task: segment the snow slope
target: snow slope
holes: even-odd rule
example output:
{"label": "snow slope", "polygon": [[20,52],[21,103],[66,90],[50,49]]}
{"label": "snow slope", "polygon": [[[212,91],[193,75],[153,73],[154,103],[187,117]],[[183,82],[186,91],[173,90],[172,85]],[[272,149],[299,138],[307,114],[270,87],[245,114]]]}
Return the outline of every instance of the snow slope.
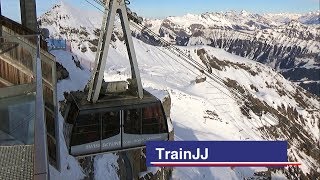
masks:
{"label": "snow slope", "polygon": [[[260,140],[267,139],[272,140],[276,139],[270,134],[258,128],[277,125],[279,120],[272,115],[265,114],[260,117],[251,112],[252,119],[250,119],[241,113],[240,105],[234,99],[229,97],[231,94],[228,90],[213,82],[197,84],[193,82],[197,75],[197,71],[193,69],[196,73],[195,75],[188,69],[172,59],[179,59],[162,48],[158,49],[152,46],[144,44],[142,41],[134,40],[144,87],[169,91],[172,99],[171,117],[174,123],[175,135],[175,140]],[[297,91],[297,86],[290,83],[271,69],[257,63],[228,53],[222,50],[203,46],[196,48],[201,49],[205,49],[212,55],[220,59],[224,59],[233,63],[244,63],[254,70],[261,71],[259,75],[253,76],[244,69],[228,68],[223,71],[215,70],[220,77],[233,79],[246,88],[255,97],[267,103],[273,107],[283,106],[296,108],[299,112],[306,120],[305,129],[311,133],[312,141],[319,142],[319,128],[315,125],[319,123],[319,113],[315,112],[311,113],[306,109],[300,107],[301,105],[288,93]],[[259,170],[252,168],[237,168],[233,169],[227,168],[176,168],[174,172],[174,177],[178,179],[182,178],[193,179],[205,179],[209,177],[220,178],[230,178],[241,179],[244,177],[252,177],[254,172]],[[73,90],[82,90],[87,81],[89,76],[88,70],[81,70],[77,68],[71,59],[69,52],[59,51],[54,51],[53,53],[61,64],[67,68],[70,74],[70,79],[64,80],[58,83],[58,89],[59,100],[63,100],[63,92]],[[125,54],[125,47],[119,44],[117,49],[111,48],[111,53],[108,58],[107,69],[105,76],[105,80],[114,80],[125,79],[129,76],[130,72],[129,64]],[[105,175],[111,173],[115,174],[116,168],[110,171],[111,164],[116,164],[114,155],[106,155],[100,158],[95,168],[97,179],[104,179]],[[71,170],[67,170],[63,166],[61,176],[57,175],[54,177],[64,178],[68,174],[72,173],[81,174],[75,161],[68,154],[64,146],[64,158],[68,163],[62,164],[70,164]],[[314,167],[318,166],[316,161],[308,156],[310,160],[306,161],[302,158],[297,160],[303,162],[303,168],[305,172],[308,172]],[[277,90],[267,85],[276,84],[278,80],[282,84],[282,89],[289,95],[281,96]],[[310,108],[319,109],[319,105],[317,100],[303,95],[306,101],[310,101]],[[258,93],[250,88],[252,84],[259,89]],[[293,152],[299,155],[298,147],[292,147]],[[101,165],[109,167],[107,173]],[[186,51],[194,52],[194,49],[187,48]],[[200,61],[195,52],[191,54]],[[61,124],[64,121],[60,115],[60,117]],[[316,116],[314,119],[310,116]],[[287,137],[283,137],[279,139],[284,139]]]}
{"label": "snow slope", "polygon": [[[273,178],[286,179],[309,177],[318,177],[320,163],[316,155],[311,152],[319,152],[319,121],[320,117],[319,108],[319,99],[307,93],[265,65],[228,53],[224,50],[205,46],[179,47],[200,63],[205,60],[209,61],[213,72],[224,80],[225,87],[209,79],[203,83],[196,84],[195,80],[201,73],[184,62],[177,56],[160,47],[148,45],[134,38],[134,43],[144,88],[151,89],[156,89],[169,92],[172,100],[171,117],[173,121],[175,132],[175,140],[288,140],[290,145],[289,154],[289,160],[302,162],[301,170],[293,168],[288,168],[275,172],[271,172]],[[62,4],[64,10],[47,16],[62,15],[66,18],[58,24],[52,23],[45,27],[51,28],[52,36],[68,37],[72,42],[73,53],[64,51],[52,51],[58,60],[69,72],[71,78],[58,82],[58,100],[64,100],[63,93],[76,90],[82,90],[89,79],[90,74],[89,70],[90,64],[94,60],[95,52],[89,50],[82,52],[78,47],[79,43],[87,47],[90,39],[94,34],[98,21],[87,23],[89,17],[81,16],[76,16],[76,11],[67,5]],[[174,168],[173,179],[240,179],[256,177],[255,172],[267,171],[267,168],[206,168]],[[123,80],[128,78],[131,73],[126,53],[125,46],[117,35],[110,46],[105,76],[105,80]],[[66,146],[62,143],[62,169],[60,174],[51,168],[52,179],[84,179],[84,173],[77,161],[72,157],[68,155]],[[94,173],[95,179],[118,179],[117,172],[117,156],[112,154],[95,157]],[[72,56],[82,57],[83,70],[77,68],[72,60]],[[236,97],[231,88],[237,89],[248,101],[240,101]],[[72,31],[73,26],[83,29],[89,34]],[[59,114],[60,128],[63,128],[63,118]],[[72,20],[79,23],[71,24],[67,23]],[[60,134],[61,142],[65,142],[62,134]]]}
{"label": "snow slope", "polygon": [[[146,19],[143,24],[151,29],[156,33],[173,44],[183,46],[206,45],[226,50],[231,53],[263,63],[275,69],[284,75],[288,79],[299,84],[306,89],[315,94],[319,95],[320,83],[317,82],[320,80],[319,61],[320,46],[319,25],[319,11],[313,12],[306,14],[293,14],[287,13],[258,15],[260,14],[254,14],[244,11],[239,12],[235,11],[228,12],[206,13],[198,15],[196,14],[188,14],[184,16],[174,17],[170,17],[160,20]],[[141,33],[141,39],[148,43],[152,44],[152,36]],[[308,68],[303,67],[303,63],[298,64],[302,60],[308,64]]]}

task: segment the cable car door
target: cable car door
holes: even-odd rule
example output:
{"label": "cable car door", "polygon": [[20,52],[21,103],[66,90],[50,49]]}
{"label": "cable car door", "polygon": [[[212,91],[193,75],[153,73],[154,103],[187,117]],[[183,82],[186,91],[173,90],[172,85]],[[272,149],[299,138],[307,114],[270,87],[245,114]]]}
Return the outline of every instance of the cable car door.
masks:
{"label": "cable car door", "polygon": [[122,122],[123,126],[122,131],[122,148],[127,149],[127,148],[140,147],[141,145],[141,133],[142,129],[141,124],[141,116],[142,116],[141,112],[141,108],[138,108],[134,109],[130,109],[122,110]]}
{"label": "cable car door", "polygon": [[75,128],[74,126],[72,135],[71,144],[71,150],[70,150],[72,155],[80,155],[87,154],[96,153],[100,152],[100,127],[99,114],[90,114],[83,113],[85,114],[80,114],[76,121]]}
{"label": "cable car door", "polygon": [[145,145],[147,141],[164,141],[168,140],[168,131],[166,117],[162,107],[161,102],[150,104],[149,104],[141,109],[142,110],[142,114],[141,125],[142,126],[141,131],[141,139],[144,144]]}
{"label": "cable car door", "polygon": [[121,111],[108,111],[110,112],[105,112],[101,113],[101,152],[110,151],[114,150],[121,149],[121,128],[120,130],[121,124]]}
{"label": "cable car door", "polygon": [[168,140],[168,132],[165,115],[159,103],[155,103],[151,104],[147,104],[138,108],[134,109],[128,109],[122,111],[122,122],[123,126],[122,135],[122,144],[124,149],[129,148],[140,147],[145,146],[147,141],[157,141]]}

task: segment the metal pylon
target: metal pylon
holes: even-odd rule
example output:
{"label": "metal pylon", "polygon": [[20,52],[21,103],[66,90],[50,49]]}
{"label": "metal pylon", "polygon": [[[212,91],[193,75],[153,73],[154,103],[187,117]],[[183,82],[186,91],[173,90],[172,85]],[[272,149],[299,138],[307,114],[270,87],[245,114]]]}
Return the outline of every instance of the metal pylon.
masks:
{"label": "metal pylon", "polygon": [[98,46],[98,49],[95,60],[95,65],[89,85],[89,90],[87,99],[89,102],[96,103],[98,100],[101,89],[103,78],[107,60],[109,48],[110,43],[114,25],[116,13],[118,13],[120,18],[121,24],[123,30],[131,68],[132,78],[134,80],[136,80],[136,84],[138,89],[138,97],[143,99],[143,90],[136,56],[132,38],[129,22],[127,15],[127,12],[125,0],[110,0],[108,4],[110,5],[106,4],[105,12]]}

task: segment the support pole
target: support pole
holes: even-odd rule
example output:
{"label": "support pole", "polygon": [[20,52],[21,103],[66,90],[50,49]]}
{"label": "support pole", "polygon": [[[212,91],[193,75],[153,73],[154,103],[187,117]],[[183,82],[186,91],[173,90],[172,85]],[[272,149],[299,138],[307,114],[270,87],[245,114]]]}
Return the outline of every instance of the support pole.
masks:
{"label": "support pole", "polygon": [[0,40],[0,44],[2,41],[2,11],[1,0],[0,1],[0,35],[1,39]]}
{"label": "support pole", "polygon": [[38,35],[37,43],[37,46],[36,70],[35,75],[36,73],[36,116],[34,126],[35,131],[34,134],[35,137],[34,142],[34,179],[37,180],[47,180],[48,178],[49,170],[48,163],[47,140],[46,126],[45,119],[45,110],[44,112],[45,106],[43,96],[42,69],[41,65],[40,50],[40,35]]}
{"label": "support pole", "polygon": [[22,25],[34,31],[35,32],[37,32],[37,21],[36,8],[36,4],[35,0],[20,0],[20,5],[21,17],[21,21]]}

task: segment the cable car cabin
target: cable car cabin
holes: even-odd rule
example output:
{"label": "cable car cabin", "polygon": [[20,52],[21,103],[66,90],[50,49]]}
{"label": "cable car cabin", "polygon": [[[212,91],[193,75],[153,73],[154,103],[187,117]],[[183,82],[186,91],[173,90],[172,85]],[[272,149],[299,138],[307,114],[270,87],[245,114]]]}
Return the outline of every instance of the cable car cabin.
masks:
{"label": "cable car cabin", "polygon": [[98,101],[97,103],[93,104],[86,101],[86,96],[84,92],[71,92],[67,105],[66,122],[70,125],[71,135],[69,135],[69,153],[74,156],[85,156],[100,153],[125,150],[144,147],[147,141],[167,141],[169,138],[167,120],[161,101],[145,90],[143,100],[133,96],[124,95],[122,96],[107,96]]}

